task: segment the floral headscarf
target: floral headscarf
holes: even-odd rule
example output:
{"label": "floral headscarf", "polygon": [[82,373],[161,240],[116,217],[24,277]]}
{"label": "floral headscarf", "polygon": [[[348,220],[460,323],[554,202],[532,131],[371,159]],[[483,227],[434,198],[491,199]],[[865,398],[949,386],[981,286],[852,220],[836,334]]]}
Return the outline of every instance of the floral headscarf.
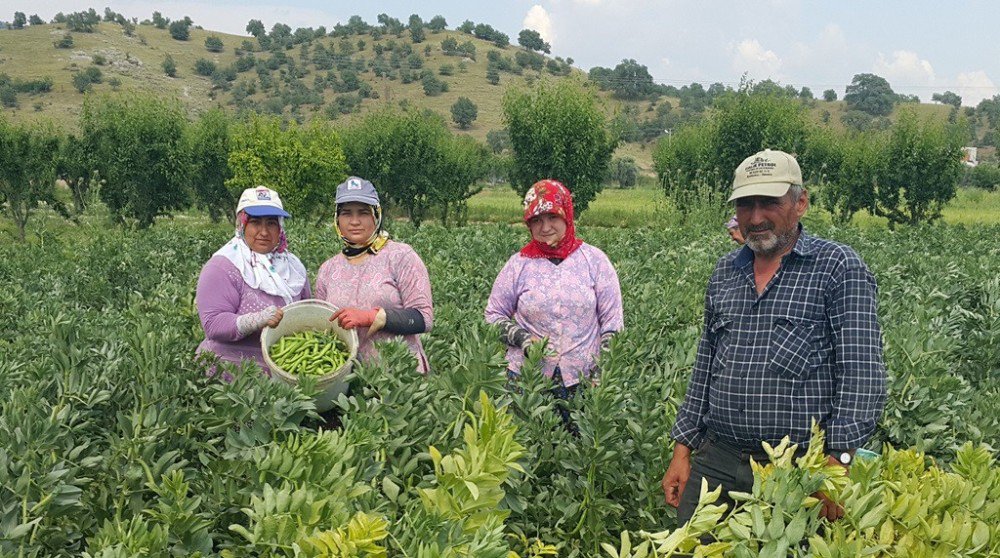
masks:
{"label": "floral headscarf", "polygon": [[533,238],[521,249],[520,254],[525,257],[532,258],[552,258],[565,259],[584,243],[575,236],[574,214],[572,196],[569,190],[560,182],[550,179],[545,179],[535,183],[527,192],[524,199],[524,219],[526,223],[533,217],[544,214],[553,214],[559,216],[565,221],[567,226],[565,236],[556,246],[550,246]]}

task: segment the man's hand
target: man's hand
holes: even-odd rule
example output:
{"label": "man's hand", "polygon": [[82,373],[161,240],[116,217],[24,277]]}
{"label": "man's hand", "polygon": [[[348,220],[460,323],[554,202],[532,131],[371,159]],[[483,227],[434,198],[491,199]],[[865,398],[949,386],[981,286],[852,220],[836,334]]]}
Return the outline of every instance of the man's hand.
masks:
{"label": "man's hand", "polygon": [[[817,492],[812,495],[820,500],[820,517],[832,522],[842,518],[844,514],[844,509],[838,503],[822,492]],[[832,456],[828,456],[829,464],[847,468],[839,460]]]}
{"label": "man's hand", "polygon": [[666,503],[675,508],[679,506],[683,492],[690,476],[691,468],[690,457],[691,449],[685,445],[678,443],[675,446],[673,456],[669,466],[663,477],[661,484],[664,491]]}

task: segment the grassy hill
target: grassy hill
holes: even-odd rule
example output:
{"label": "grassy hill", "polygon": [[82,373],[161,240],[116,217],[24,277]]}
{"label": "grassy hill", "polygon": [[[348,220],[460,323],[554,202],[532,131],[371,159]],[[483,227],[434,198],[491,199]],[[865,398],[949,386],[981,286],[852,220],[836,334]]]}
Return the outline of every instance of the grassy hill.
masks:
{"label": "grassy hill", "polygon": [[[478,118],[468,130],[455,130],[485,141],[488,131],[502,129],[501,102],[506,89],[540,78],[565,79],[564,75],[554,76],[545,68],[539,71],[512,66],[522,73],[501,72],[497,86],[487,81],[488,53],[494,49],[512,62],[521,48],[513,45],[500,50],[492,43],[458,31],[427,32],[424,42],[413,44],[409,33],[387,35],[376,41],[369,35],[356,35],[345,38],[327,36],[310,40],[305,58],[300,44],[281,51],[288,60],[277,64],[271,51],[261,51],[254,38],[191,28],[189,41],[174,40],[167,30],[140,24],[130,36],[116,23],[100,23],[93,33],[72,32],[74,47],[64,50],[53,45],[67,32],[63,24],[33,25],[20,30],[0,30],[0,73],[21,81],[51,78],[53,86],[48,93],[19,93],[16,107],[3,107],[4,113],[13,121],[51,121],[65,130],[75,129],[85,96],[74,87],[73,76],[95,65],[102,73],[102,82],[92,86],[93,92],[142,91],[179,99],[194,115],[217,105],[234,111],[242,107],[306,121],[318,118],[345,122],[381,105],[402,103],[438,111],[450,121],[450,106],[463,95],[478,105]],[[221,69],[235,66],[244,45],[254,46],[255,65],[235,73],[231,81],[199,75],[194,68],[197,60],[207,59]],[[678,99],[664,98],[652,101],[622,102],[606,92],[599,92],[609,115],[618,114],[630,107],[638,119],[651,118],[658,103],[669,102],[677,111]],[[840,117],[846,110],[845,103],[815,100],[808,109],[816,122],[842,128]],[[411,50],[421,68],[410,68],[411,55],[400,54],[390,77],[377,77],[372,67],[376,49],[384,51],[383,60],[391,60],[390,47],[397,52]],[[449,88],[435,97],[426,95],[420,78],[404,84],[403,72],[418,73],[428,69]],[[651,172],[653,144],[624,143],[617,153],[634,157],[643,171]],[[333,84],[343,78],[342,67],[351,66],[368,97],[359,96],[357,91],[336,91]],[[461,43],[468,41],[475,45],[475,58],[449,55],[442,50],[442,41],[450,37]],[[312,58],[319,45],[330,52],[340,68],[320,69]],[[313,97],[297,108],[277,101],[293,89]],[[950,107],[943,105],[918,105],[919,112],[946,119]],[[211,35],[219,37],[225,46],[221,53],[208,52],[204,40]],[[168,55],[176,62],[177,76],[168,78],[161,64]],[[574,68],[561,73],[583,77],[584,71]],[[346,103],[348,114],[342,114],[337,103]],[[451,75],[442,75],[442,66],[451,66]],[[275,84],[265,91],[263,78]]]}

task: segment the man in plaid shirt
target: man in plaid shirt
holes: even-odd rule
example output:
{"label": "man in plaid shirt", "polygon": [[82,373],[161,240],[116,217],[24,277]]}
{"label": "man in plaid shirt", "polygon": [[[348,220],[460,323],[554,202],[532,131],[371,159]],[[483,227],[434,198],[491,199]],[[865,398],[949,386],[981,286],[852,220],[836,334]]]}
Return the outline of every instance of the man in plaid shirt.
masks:
{"label": "man in plaid shirt", "polygon": [[[876,314],[876,281],[861,258],[850,247],[808,235],[799,222],[809,206],[798,163],[786,152],[766,150],[745,159],[735,172],[731,201],[735,201],[738,224],[747,244],[719,260],[706,291],[704,329],[686,396],[673,429],[674,455],[662,481],[667,503],[678,508],[678,523],[687,523],[696,507],[702,478],[708,479],[710,490],[721,484],[724,491],[751,491],[754,479],[748,460],[767,461],[761,442],[777,445],[785,435],[803,448],[809,443],[811,422],[816,419],[825,430],[830,462],[848,466],[856,450],[870,438],[887,399],[881,333]],[[823,494],[821,514],[832,521],[844,511]]]}

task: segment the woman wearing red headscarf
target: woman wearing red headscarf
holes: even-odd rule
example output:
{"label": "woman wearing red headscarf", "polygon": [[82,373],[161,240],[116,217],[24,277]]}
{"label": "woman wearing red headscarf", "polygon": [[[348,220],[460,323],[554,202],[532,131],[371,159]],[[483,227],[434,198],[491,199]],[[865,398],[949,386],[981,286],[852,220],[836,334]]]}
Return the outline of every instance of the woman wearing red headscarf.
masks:
{"label": "woman wearing red headscarf", "polygon": [[617,274],[608,257],[599,249],[584,242],[575,235],[572,196],[564,185],[554,180],[540,180],[529,189],[524,199],[524,219],[531,233],[531,240],[507,261],[494,283],[485,313],[486,322],[500,325],[503,339],[508,346],[507,359],[509,368],[516,377],[524,359],[524,349],[543,338],[548,340],[548,352],[542,365],[543,372],[557,384],[557,396],[570,397],[582,380],[591,378],[595,371],[597,357],[612,335],[623,328],[623,312],[621,294]]}

